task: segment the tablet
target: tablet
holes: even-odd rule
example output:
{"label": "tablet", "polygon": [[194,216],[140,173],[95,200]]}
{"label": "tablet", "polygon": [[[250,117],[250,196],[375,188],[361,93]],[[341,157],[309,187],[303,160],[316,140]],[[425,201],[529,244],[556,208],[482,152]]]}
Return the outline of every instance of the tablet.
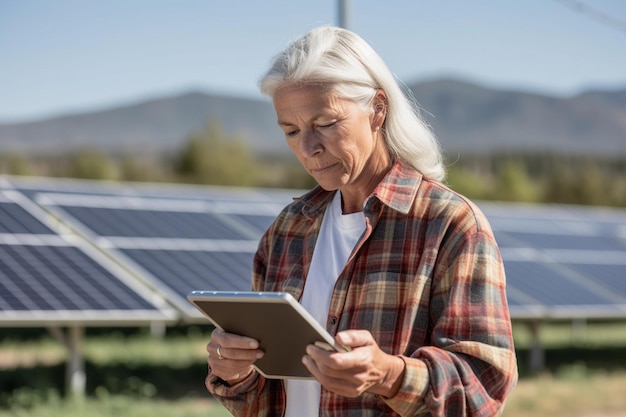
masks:
{"label": "tablet", "polygon": [[305,354],[306,345],[315,344],[327,350],[346,350],[336,344],[333,338],[308,312],[300,303],[287,292],[255,292],[193,291],[187,297],[209,320],[215,326],[227,332],[250,337],[259,341],[260,347],[264,352],[264,356],[255,362],[256,369],[267,378],[313,379],[312,375],[302,363],[302,358]]}

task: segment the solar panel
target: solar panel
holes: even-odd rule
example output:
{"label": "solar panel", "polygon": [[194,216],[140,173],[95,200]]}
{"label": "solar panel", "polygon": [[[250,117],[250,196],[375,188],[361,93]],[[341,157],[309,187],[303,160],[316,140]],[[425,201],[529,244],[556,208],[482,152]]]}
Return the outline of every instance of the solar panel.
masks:
{"label": "solar panel", "polygon": [[507,290],[512,316],[521,318],[540,317],[566,318],[579,317],[626,317],[626,222],[626,211],[601,208],[566,206],[549,206],[483,203],[483,208],[490,220],[504,260],[507,274]]}
{"label": "solar panel", "polygon": [[[171,282],[172,289],[179,294],[185,295],[193,288],[200,290],[249,290],[250,284],[250,266],[252,262],[252,252],[221,252],[199,251],[163,250],[132,250],[122,250],[131,259],[141,265],[161,280]],[[170,280],[170,276],[177,279]],[[208,274],[212,277],[209,281]]]}
{"label": "solar panel", "polygon": [[170,212],[145,209],[141,210],[133,209],[123,209],[83,207],[73,207],[63,206],[64,210],[78,221],[88,227],[96,234],[100,236],[129,236],[138,237],[185,238],[194,239],[201,238],[212,239],[216,238],[227,239],[242,239],[246,237],[243,233],[239,232],[236,227],[228,225],[229,220],[227,216],[210,213],[202,213]]}
{"label": "solar panel", "polygon": [[0,201],[0,233],[23,234],[54,234],[54,232],[40,221],[32,216],[23,208],[14,202],[4,201]]}
{"label": "solar panel", "polygon": [[590,281],[583,279],[579,280],[563,271],[561,265],[536,262],[513,262],[505,261],[505,266],[508,276],[507,285],[528,295],[545,305],[564,307],[576,306],[580,307],[602,305],[611,306],[616,300],[611,297],[608,292],[596,289],[594,285],[590,285]]}
{"label": "solar panel", "polygon": [[288,200],[285,193],[227,192],[220,187],[214,195],[205,189],[195,194],[166,193],[162,190],[118,190],[117,194],[98,189],[86,194],[56,190],[48,182],[48,187],[30,188],[27,195],[70,227],[88,238],[93,244],[131,270],[145,282],[162,293],[189,320],[204,320],[200,314],[185,298],[191,290],[204,289],[245,290],[250,288],[252,258],[257,247],[259,238]]}
{"label": "solar panel", "polygon": [[539,249],[564,249],[585,250],[592,249],[595,251],[609,251],[622,250],[622,245],[615,239],[604,236],[565,235],[540,233],[530,233],[508,232],[507,235],[524,246]]}
{"label": "solar panel", "polygon": [[162,302],[155,299],[146,288],[140,288],[135,281],[125,277],[117,267],[103,259],[101,254],[92,252],[70,236],[59,234],[48,224],[42,211],[14,190],[0,190],[0,321],[3,325],[28,326],[49,324],[58,325],[80,322],[101,325],[128,324],[146,324],[153,321],[170,322],[174,319],[174,313]]}
{"label": "solar panel", "polygon": [[[190,290],[244,290],[249,288],[252,260],[259,238],[280,210],[298,191],[167,185],[118,184],[114,186],[98,182],[9,178],[10,184],[37,205],[52,214],[65,226],[85,237],[96,247],[164,296],[190,320],[201,318],[184,298]],[[507,296],[513,318],[626,317],[626,211],[591,207],[535,205],[479,202],[491,223],[502,252],[507,274]]]}
{"label": "solar panel", "polygon": [[8,303],[12,310],[24,310],[36,308],[43,310],[149,310],[153,308],[148,301],[137,294],[130,292],[106,270],[74,247],[58,246],[4,245],[0,243],[0,263],[2,267],[2,284],[4,288],[12,287],[19,296],[15,298],[15,303]]}
{"label": "solar panel", "polygon": [[570,267],[581,274],[589,277],[593,277],[594,282],[600,283],[602,285],[614,294],[626,294],[626,268],[623,263],[621,264],[575,264]]}

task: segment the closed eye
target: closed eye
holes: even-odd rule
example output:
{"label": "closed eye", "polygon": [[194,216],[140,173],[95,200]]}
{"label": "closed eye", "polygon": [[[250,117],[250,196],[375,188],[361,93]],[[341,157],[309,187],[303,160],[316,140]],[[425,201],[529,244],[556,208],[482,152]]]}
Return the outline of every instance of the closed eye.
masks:
{"label": "closed eye", "polygon": [[321,124],[318,126],[321,128],[328,128],[333,126],[337,122],[336,120],[329,123],[323,124]]}

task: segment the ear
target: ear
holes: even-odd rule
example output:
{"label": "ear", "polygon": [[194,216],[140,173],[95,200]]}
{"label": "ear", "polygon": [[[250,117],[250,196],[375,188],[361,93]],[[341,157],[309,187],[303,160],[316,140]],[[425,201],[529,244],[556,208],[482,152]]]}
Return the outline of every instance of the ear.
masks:
{"label": "ear", "polygon": [[386,93],[381,89],[379,89],[374,97],[372,101],[373,110],[372,121],[372,130],[376,130],[376,128],[382,128],[385,121],[387,112],[388,104]]}

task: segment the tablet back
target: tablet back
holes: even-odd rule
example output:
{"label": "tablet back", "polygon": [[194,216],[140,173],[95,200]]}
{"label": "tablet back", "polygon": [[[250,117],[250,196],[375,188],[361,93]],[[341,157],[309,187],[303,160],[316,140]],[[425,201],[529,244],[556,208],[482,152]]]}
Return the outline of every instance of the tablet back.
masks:
{"label": "tablet back", "polygon": [[255,365],[261,374],[269,378],[287,378],[310,379],[311,375],[301,361],[307,345],[325,341],[329,345],[334,345],[334,340],[318,322],[288,293],[272,292],[234,292],[212,291],[193,291],[187,297],[215,326],[227,332],[247,336],[259,341],[261,349],[265,352],[264,357],[258,360]]}

